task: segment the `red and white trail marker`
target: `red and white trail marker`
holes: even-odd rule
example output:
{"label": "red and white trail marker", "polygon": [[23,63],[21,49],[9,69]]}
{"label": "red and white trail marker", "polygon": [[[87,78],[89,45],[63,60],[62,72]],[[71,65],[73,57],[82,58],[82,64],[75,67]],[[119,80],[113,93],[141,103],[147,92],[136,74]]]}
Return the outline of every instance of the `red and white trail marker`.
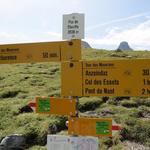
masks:
{"label": "red and white trail marker", "polygon": [[72,116],[76,116],[77,111],[76,110],[76,99],[61,98],[49,97],[35,97],[35,100],[31,101],[28,105],[30,107],[37,113],[40,114],[48,114],[59,115]]}
{"label": "red and white trail marker", "polygon": [[112,126],[112,136],[113,136],[117,133],[122,130],[122,128],[120,124],[117,124],[113,119]]}
{"label": "red and white trail marker", "polygon": [[31,100],[28,104],[29,108],[30,106],[33,111],[35,111],[36,107],[36,103],[34,99],[32,102]]}

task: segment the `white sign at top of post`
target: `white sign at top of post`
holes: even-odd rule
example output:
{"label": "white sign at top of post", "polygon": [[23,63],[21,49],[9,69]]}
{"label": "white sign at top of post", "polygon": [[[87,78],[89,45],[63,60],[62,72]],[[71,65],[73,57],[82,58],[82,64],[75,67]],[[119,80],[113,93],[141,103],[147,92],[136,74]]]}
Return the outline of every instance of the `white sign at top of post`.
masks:
{"label": "white sign at top of post", "polygon": [[68,39],[66,40],[75,39],[84,39],[84,14],[74,13],[70,14],[63,15],[63,39]]}

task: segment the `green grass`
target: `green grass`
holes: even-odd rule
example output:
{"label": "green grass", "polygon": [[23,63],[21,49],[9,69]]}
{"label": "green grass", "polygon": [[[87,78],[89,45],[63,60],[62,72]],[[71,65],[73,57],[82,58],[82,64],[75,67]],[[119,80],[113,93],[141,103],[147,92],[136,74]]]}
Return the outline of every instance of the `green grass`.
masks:
{"label": "green grass", "polygon": [[94,110],[98,107],[103,103],[102,98],[98,97],[89,97],[91,98],[87,97],[83,97],[79,99],[79,107],[78,107],[81,113],[82,112]]}
{"label": "green grass", "polygon": [[82,50],[82,59],[85,60],[105,60],[110,59],[108,60],[119,59],[129,59],[144,58],[150,58],[150,51],[124,51],[120,52],[105,50],[88,49],[87,49],[83,49],[85,50]]}
{"label": "green grass", "polygon": [[22,134],[26,136],[28,145],[38,144],[41,145],[45,145],[46,143],[46,139],[48,132],[50,135],[51,131],[49,128],[50,125],[54,124],[57,126],[58,130],[59,131],[65,129],[65,124],[66,118],[47,115],[40,115],[33,113],[28,113],[18,114],[19,108],[27,104],[27,101],[23,100],[25,101],[23,102],[19,100],[8,100],[4,101],[0,101],[0,116],[1,120],[0,125],[0,137],[3,137],[10,134],[16,134],[14,133],[21,134]]}
{"label": "green grass", "polygon": [[[0,65],[0,120],[0,139],[5,136],[16,133],[22,134],[26,136],[28,141],[28,150],[45,150],[46,138],[47,134],[52,132],[49,128],[50,125],[55,124],[58,129],[58,134],[66,134],[65,122],[68,118],[46,115],[40,115],[33,113],[27,113],[19,114],[19,109],[27,104],[31,100],[36,96],[55,96],[60,97],[60,86],[61,80],[60,63],[38,63],[34,64],[22,64],[4,65]],[[143,144],[143,145],[150,146],[150,131],[150,98],[135,97],[131,97],[130,99],[123,98],[119,99],[115,97],[110,97],[107,99],[100,97],[81,97],[79,100],[79,108],[81,117],[87,111],[93,111],[98,114],[99,117],[112,117],[115,121],[123,126],[124,130],[116,135],[112,138],[100,138],[100,146],[102,150],[106,150],[110,148],[113,150],[125,150],[126,148],[123,143],[127,140],[132,141]],[[82,60],[96,60],[119,59],[150,58],[150,52],[146,51],[132,51],[122,52],[88,49],[84,49],[86,50],[82,50]],[[32,143],[30,142],[32,138]]]}

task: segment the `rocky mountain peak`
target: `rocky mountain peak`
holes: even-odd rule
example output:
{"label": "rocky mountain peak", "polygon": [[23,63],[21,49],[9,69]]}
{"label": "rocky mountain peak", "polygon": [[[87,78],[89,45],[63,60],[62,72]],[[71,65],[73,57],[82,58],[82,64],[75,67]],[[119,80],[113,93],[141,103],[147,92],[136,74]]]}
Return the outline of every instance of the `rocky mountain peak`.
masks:
{"label": "rocky mountain peak", "polygon": [[81,45],[82,49],[91,48],[92,48],[89,44],[88,42],[84,41],[82,41]]}
{"label": "rocky mountain peak", "polygon": [[122,41],[117,49],[118,50],[134,50],[129,46],[128,42],[124,41]]}

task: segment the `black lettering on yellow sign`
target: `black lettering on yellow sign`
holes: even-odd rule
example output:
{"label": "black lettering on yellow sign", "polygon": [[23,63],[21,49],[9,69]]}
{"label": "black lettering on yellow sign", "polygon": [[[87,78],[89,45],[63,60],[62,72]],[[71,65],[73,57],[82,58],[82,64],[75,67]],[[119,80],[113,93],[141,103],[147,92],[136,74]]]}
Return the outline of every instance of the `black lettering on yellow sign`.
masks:
{"label": "black lettering on yellow sign", "polygon": [[142,91],[142,95],[144,95],[146,90],[143,88]]}
{"label": "black lettering on yellow sign", "polygon": [[100,80],[94,79],[96,80],[89,79],[85,79],[85,85],[102,85],[102,81]]}
{"label": "black lettering on yellow sign", "polygon": [[104,88],[104,94],[114,94],[115,92],[114,88]]}
{"label": "black lettering on yellow sign", "polygon": [[150,93],[150,89],[146,88],[143,88],[142,91],[142,95],[149,95]]}
{"label": "black lettering on yellow sign", "polygon": [[81,56],[81,40],[75,39],[74,40],[68,41],[49,42],[30,43],[11,44],[8,44],[0,45],[0,64],[22,63],[27,63],[46,62],[53,61],[51,62],[57,61],[55,62],[74,60],[80,60]]}
{"label": "black lettering on yellow sign", "polygon": [[93,63],[89,62],[90,63],[86,62],[85,64],[85,68],[90,68],[88,69],[93,68],[97,69],[96,68],[98,69],[100,67],[108,67],[106,68],[110,67],[111,67],[111,68],[115,66],[114,63],[102,62],[91,62]]}
{"label": "black lettering on yellow sign", "polygon": [[51,58],[58,57],[57,53],[53,53],[43,52],[43,58]]}
{"label": "black lettering on yellow sign", "polygon": [[2,56],[4,55],[0,56],[0,60],[17,60],[17,56]]}
{"label": "black lettering on yellow sign", "polygon": [[103,70],[98,71],[100,70],[96,71],[92,71],[86,70],[85,75],[88,76],[107,76],[108,74],[108,72]]}
{"label": "black lettering on yellow sign", "polygon": [[107,95],[111,94],[115,94],[115,89],[113,88],[96,88],[98,89],[94,88],[85,88],[85,94],[109,94]]}
{"label": "black lettering on yellow sign", "polygon": [[92,79],[90,80],[86,79],[85,82],[86,85],[92,85],[93,83]]}
{"label": "black lettering on yellow sign", "polygon": [[95,88],[85,88],[85,93],[88,94],[96,94],[96,92]]}
{"label": "black lettering on yellow sign", "polygon": [[92,67],[96,68],[94,67],[99,67],[97,63],[93,63],[93,65]]}
{"label": "black lettering on yellow sign", "polygon": [[113,67],[116,66],[112,63],[99,63],[99,67]]}
{"label": "black lettering on yellow sign", "polygon": [[86,64],[85,62],[86,67],[92,67],[91,63],[86,62]]}
{"label": "black lettering on yellow sign", "polygon": [[97,94],[103,94],[103,90],[99,88],[97,90]]}
{"label": "black lettering on yellow sign", "polygon": [[[123,60],[101,61],[87,61],[75,62],[75,67],[71,68],[67,67],[70,65],[66,63],[63,64],[64,68],[63,69],[63,76],[65,76],[63,80],[64,85],[62,86],[63,88],[62,96],[66,96],[70,94],[73,96],[140,96],[145,97],[150,96],[150,59],[137,59],[133,60]],[[80,82],[76,83],[77,79],[76,81],[72,80],[68,83],[65,82],[69,76],[73,76],[75,74]],[[67,69],[69,68],[69,72]]]}
{"label": "black lettering on yellow sign", "polygon": [[150,85],[150,79],[143,79],[144,86],[145,85]]}
{"label": "black lettering on yellow sign", "polygon": [[101,80],[97,79],[85,79],[85,85],[114,85],[112,86],[117,85],[119,85],[119,80],[114,79],[114,80],[105,79]]}
{"label": "black lettering on yellow sign", "polygon": [[51,53],[50,52],[49,57],[58,57],[57,53]]}
{"label": "black lettering on yellow sign", "polygon": [[19,52],[19,48],[7,48],[3,49],[0,49],[0,52],[5,53],[10,53],[8,52],[12,53],[15,52]]}
{"label": "black lettering on yellow sign", "polygon": [[114,79],[116,80],[112,80],[104,79],[103,81],[103,85],[119,85],[119,80]]}
{"label": "black lettering on yellow sign", "polygon": [[142,71],[142,75],[145,76],[146,76],[150,75],[150,70],[148,69],[143,69]]}
{"label": "black lettering on yellow sign", "polygon": [[94,85],[102,85],[102,80],[99,80],[95,79],[94,81]]}

